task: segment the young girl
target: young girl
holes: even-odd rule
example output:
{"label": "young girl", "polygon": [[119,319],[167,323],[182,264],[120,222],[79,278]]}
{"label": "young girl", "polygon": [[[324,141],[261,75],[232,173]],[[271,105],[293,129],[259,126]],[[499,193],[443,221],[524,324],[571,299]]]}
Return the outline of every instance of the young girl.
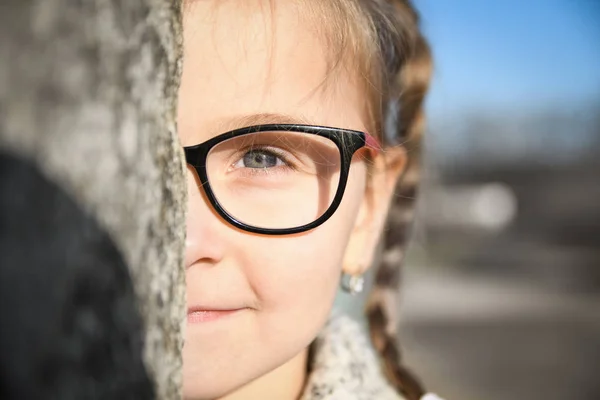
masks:
{"label": "young girl", "polygon": [[[188,315],[184,351],[184,395],[186,399],[305,399],[422,399],[425,391],[400,363],[395,341],[393,305],[404,232],[411,214],[416,182],[417,143],[423,129],[422,103],[430,76],[430,55],[418,28],[417,16],[407,0],[189,0],[184,8],[184,60],[179,109],[179,130],[188,165],[189,198],[186,258]],[[367,310],[372,342],[365,338],[357,322],[330,315],[338,284],[354,294],[362,289],[362,276],[373,263],[391,199],[406,202],[387,233],[395,242],[384,239],[389,250],[384,257]]]}

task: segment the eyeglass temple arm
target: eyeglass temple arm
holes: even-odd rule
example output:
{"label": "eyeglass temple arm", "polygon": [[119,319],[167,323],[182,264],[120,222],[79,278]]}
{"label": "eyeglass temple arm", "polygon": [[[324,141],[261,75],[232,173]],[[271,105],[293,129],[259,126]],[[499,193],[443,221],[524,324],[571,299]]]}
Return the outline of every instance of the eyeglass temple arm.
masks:
{"label": "eyeglass temple arm", "polygon": [[374,150],[377,152],[381,151],[382,149],[381,145],[378,139],[366,132],[365,133],[365,146],[372,150]]}

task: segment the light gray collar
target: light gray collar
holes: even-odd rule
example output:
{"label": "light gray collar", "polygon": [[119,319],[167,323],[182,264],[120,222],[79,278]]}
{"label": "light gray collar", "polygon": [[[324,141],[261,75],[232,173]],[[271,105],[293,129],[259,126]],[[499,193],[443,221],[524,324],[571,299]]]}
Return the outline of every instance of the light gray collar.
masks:
{"label": "light gray collar", "polygon": [[346,316],[341,315],[331,318],[313,345],[313,357],[306,387],[300,400],[404,400],[385,379],[381,370],[379,361],[371,344],[359,324]]}

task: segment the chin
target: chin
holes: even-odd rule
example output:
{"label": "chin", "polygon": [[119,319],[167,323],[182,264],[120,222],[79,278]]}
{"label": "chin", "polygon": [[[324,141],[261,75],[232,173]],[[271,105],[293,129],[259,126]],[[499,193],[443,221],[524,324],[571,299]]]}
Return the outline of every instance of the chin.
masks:
{"label": "chin", "polygon": [[191,388],[184,385],[183,390],[183,400],[212,400],[220,398],[227,394],[227,392],[215,390],[210,390],[214,388],[208,388],[200,382],[198,384],[194,384]]}
{"label": "chin", "polygon": [[227,395],[243,386],[248,382],[252,380],[253,376],[246,379],[242,376],[232,376],[232,367],[224,371],[218,368],[218,372],[214,369],[210,369],[210,373],[207,374],[200,370],[187,372],[184,363],[183,380],[183,400],[212,400],[221,398]]}
{"label": "chin", "polygon": [[184,373],[183,386],[183,400],[212,400],[221,398],[236,389],[235,385],[232,385],[232,382],[224,382],[220,380],[206,380],[201,376],[195,376],[192,378],[187,378]]}

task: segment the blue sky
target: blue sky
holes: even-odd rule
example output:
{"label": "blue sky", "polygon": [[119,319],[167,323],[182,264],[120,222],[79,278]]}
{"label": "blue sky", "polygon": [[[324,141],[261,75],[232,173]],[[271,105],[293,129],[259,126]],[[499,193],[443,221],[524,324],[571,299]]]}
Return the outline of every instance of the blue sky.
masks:
{"label": "blue sky", "polygon": [[600,0],[412,0],[421,12],[423,28],[431,43],[436,60],[434,85],[428,103],[431,116],[454,115],[473,109],[532,109],[569,104],[584,104],[594,99],[600,101]]}

